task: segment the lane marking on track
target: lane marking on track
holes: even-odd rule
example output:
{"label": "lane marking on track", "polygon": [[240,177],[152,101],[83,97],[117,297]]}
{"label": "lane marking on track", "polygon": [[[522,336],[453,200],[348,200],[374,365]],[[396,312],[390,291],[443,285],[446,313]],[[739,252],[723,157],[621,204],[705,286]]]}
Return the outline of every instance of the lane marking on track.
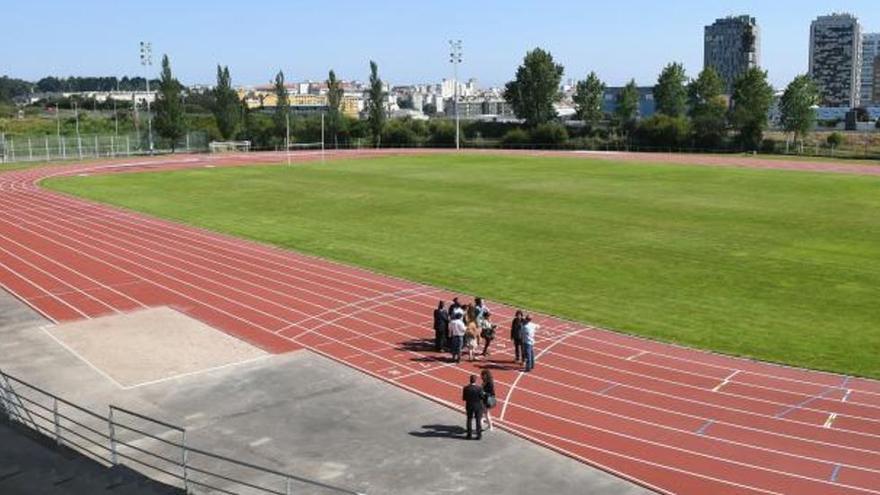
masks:
{"label": "lane marking on track", "polygon": [[[875,494],[880,493],[875,489],[864,488],[843,483],[831,482],[825,479],[783,470],[776,467],[749,463],[754,461],[747,462],[721,456],[721,453],[708,453],[691,450],[674,442],[664,442],[646,438],[633,434],[615,431],[605,427],[588,423],[547,412],[533,410],[528,407],[514,404],[515,407],[539,414],[563,423],[567,423],[580,427],[585,430],[591,430],[609,434],[636,442],[658,447],[664,449],[690,454],[707,459],[737,466],[753,471],[759,471],[825,485],[829,484],[860,492]],[[818,461],[830,465],[834,463],[829,461]],[[796,454],[787,454],[792,457],[803,457]]]}
{"label": "lane marking on track", "polygon": [[713,420],[708,420],[696,430],[696,434],[700,435],[704,435],[710,426],[714,424],[716,422]]}
{"label": "lane marking on track", "polygon": [[619,386],[621,384],[617,383],[613,383],[598,392],[599,395],[605,395],[613,389]]}
{"label": "lane marking on track", "polygon": [[649,353],[651,351],[643,350],[626,358],[627,361],[632,361],[636,359]]}
{"label": "lane marking on track", "polygon": [[828,418],[822,427],[827,428],[831,428],[838,415],[837,413],[830,413]]}
{"label": "lane marking on track", "polygon": [[[498,419],[503,421],[508,406],[513,392],[521,379],[526,373],[524,371],[519,372],[507,393]],[[570,332],[553,342],[541,351],[534,359],[536,365],[541,357],[557,345],[561,343],[570,337],[586,330],[586,328],[581,328]]]}
{"label": "lane marking on track", "polygon": [[841,400],[843,402],[847,402],[852,392],[852,389],[847,389],[844,395]]}
{"label": "lane marking on track", "polygon": [[831,482],[836,482],[841,468],[841,464],[838,464],[834,466],[834,467],[831,474],[830,479]]}
{"label": "lane marking on track", "polygon": [[[37,313],[41,315],[53,324],[57,324],[58,320],[43,310],[37,307],[32,300],[17,293],[0,280],[0,288],[1,288],[26,305]],[[29,279],[23,278],[21,279],[29,285],[39,288],[41,291],[49,293],[45,289],[37,285]]]}
{"label": "lane marking on track", "polygon": [[729,375],[721,382],[715,387],[711,390],[714,392],[719,392],[721,388],[730,383],[731,379],[735,376],[741,371],[739,370],[735,370]]}
{"label": "lane marking on track", "polygon": [[822,399],[829,394],[834,391],[838,389],[837,387],[832,387],[817,395],[812,396],[799,403],[795,405],[791,406],[775,415],[776,418],[781,418],[796,410],[800,409],[809,404],[817,400]]}

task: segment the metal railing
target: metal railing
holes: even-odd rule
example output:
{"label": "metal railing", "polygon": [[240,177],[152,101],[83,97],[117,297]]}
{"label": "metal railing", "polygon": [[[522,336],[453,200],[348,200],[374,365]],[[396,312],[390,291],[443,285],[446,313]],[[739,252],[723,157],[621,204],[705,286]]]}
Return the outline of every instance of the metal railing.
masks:
{"label": "metal railing", "polygon": [[[77,136],[55,135],[32,135],[18,136],[0,132],[0,163],[37,162],[123,157],[148,154],[150,149],[143,143],[143,137],[136,134],[110,135],[81,135]],[[188,132],[174,144],[176,150],[184,152],[202,152],[208,150],[208,140],[205,132]],[[157,139],[155,153],[171,152],[172,144],[169,140]]]}
{"label": "metal railing", "polygon": [[107,466],[123,464],[148,477],[164,483],[182,488],[188,493],[221,493],[230,495],[259,494],[289,495],[307,490],[311,493],[331,493],[351,495],[364,495],[358,492],[234,459],[196,448],[187,443],[187,429],[126,409],[111,405],[106,416],[100,414],[66,400],[0,370],[0,415],[19,423],[55,440],[56,444],[72,448]]}

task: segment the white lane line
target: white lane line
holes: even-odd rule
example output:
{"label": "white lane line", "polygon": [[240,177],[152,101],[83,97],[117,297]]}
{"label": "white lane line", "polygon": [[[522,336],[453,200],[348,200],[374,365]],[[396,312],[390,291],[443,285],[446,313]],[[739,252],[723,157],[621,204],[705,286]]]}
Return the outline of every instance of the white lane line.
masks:
{"label": "white lane line", "polygon": [[847,402],[853,390],[851,389],[847,389],[844,395],[841,400],[843,402]]}
{"label": "white lane line", "polygon": [[675,472],[762,494],[773,495],[783,495],[782,493],[770,491],[749,485],[742,484],[737,482],[718,478],[708,475],[672,466],[661,464],[653,460],[649,460],[635,457],[599,447],[593,444],[589,444],[577,441],[567,437],[562,437],[541,431],[527,426],[512,422],[505,422],[503,426],[507,428],[513,433],[554,450],[560,450],[585,463],[611,473],[624,479],[629,480],[664,495],[672,495],[676,493],[645,482],[625,473],[575,453],[560,446],[540,439],[539,437],[545,437],[619,458],[647,465],[652,467]]}
{"label": "white lane line", "polygon": [[823,426],[825,428],[831,428],[838,415],[836,414],[838,413],[831,413],[828,418],[825,422]]}
{"label": "white lane line", "polygon": [[632,361],[636,359],[649,353],[651,351],[643,350],[642,350],[626,358],[624,358],[628,361]]}
{"label": "white lane line", "polygon": [[[518,385],[520,380],[526,373],[522,371],[517,374],[517,375],[510,387],[505,397],[501,412],[499,416],[499,420],[503,421],[513,392]],[[539,353],[534,359],[536,366],[540,358],[554,347],[573,335],[574,335],[585,330],[585,328],[581,328],[569,333],[550,344]]]}
{"label": "white lane line", "polygon": [[[78,276],[97,284],[98,288],[102,288],[110,291],[140,305],[145,309],[147,306],[120,292],[111,286],[104,283],[50,257],[18,242],[4,235],[0,234],[1,238],[26,250],[55,265],[63,268]],[[84,289],[74,286],[74,284],[62,281],[57,277],[50,275],[72,289],[74,293],[79,293],[120,314],[118,309],[88,292],[89,289]],[[39,271],[43,272],[45,271],[30,262],[3,248],[3,250],[11,254],[16,258],[38,269]]]}
{"label": "white lane line", "polygon": [[714,392],[719,392],[721,388],[728,384],[735,375],[739,373],[740,370],[736,370],[733,372],[725,378],[716,387],[711,390]]}
{"label": "white lane line", "polygon": [[[52,323],[59,323],[56,319],[41,309],[34,305],[32,301],[22,296],[13,290],[1,281],[0,282],[0,287],[17,299],[45,318]],[[27,284],[38,288],[42,291],[47,293],[49,292],[27,279],[21,279]]]}
{"label": "white lane line", "polygon": [[[14,270],[4,263],[0,262],[0,268],[7,271],[20,279],[26,283],[38,289],[42,292],[81,315],[85,319],[90,319],[89,315],[70,304],[63,299],[55,295],[49,290],[43,286],[33,281],[29,278]],[[34,305],[29,304],[32,308],[36,309]],[[40,309],[41,314],[45,314]],[[54,321],[56,319],[49,317]],[[10,291],[11,293],[15,294],[14,292]]]}
{"label": "white lane line", "polygon": [[[218,308],[212,305],[164,285],[143,275],[139,275],[112,262],[94,255],[79,250],[80,255],[94,260],[100,263],[121,271],[157,287],[191,301],[198,305],[209,308],[217,312],[271,334],[271,329],[250,321],[229,311]],[[216,297],[232,301],[231,299],[201,288],[194,283],[186,282],[174,277],[169,276],[140,264],[127,259],[129,263],[149,272],[153,272],[162,276],[210,294]],[[120,255],[113,254],[103,249],[95,248],[87,243],[63,234],[59,234],[62,238],[66,238],[75,243],[96,249],[114,258],[125,259]],[[31,231],[35,235],[46,239],[55,244],[64,246],[63,243],[46,235]],[[244,307],[256,312],[260,311],[242,303],[233,301],[233,305]],[[88,318],[85,314],[73,307],[73,309]],[[0,219],[0,222],[13,223],[7,220]],[[279,319],[273,316],[272,318]]]}

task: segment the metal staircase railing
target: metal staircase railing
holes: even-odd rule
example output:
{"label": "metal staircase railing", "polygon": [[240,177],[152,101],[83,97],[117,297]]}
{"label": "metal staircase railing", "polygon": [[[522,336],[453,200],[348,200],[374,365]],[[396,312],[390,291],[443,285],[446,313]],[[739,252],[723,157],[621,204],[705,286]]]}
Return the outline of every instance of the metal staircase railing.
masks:
{"label": "metal staircase railing", "polygon": [[353,495],[364,495],[352,490],[338,487],[314,480],[274,470],[195,448],[188,444],[186,429],[133,411],[111,405],[107,416],[100,414],[66,400],[0,370],[0,415],[54,439],[58,445],[66,445],[108,466],[123,464],[153,479],[182,488],[188,493],[222,493],[230,495],[257,494],[290,495],[308,487],[313,492]]}

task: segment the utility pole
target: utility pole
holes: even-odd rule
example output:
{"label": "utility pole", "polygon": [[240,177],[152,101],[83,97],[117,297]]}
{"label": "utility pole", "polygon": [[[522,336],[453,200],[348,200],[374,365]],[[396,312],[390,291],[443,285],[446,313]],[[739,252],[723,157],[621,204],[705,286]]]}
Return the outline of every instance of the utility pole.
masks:
{"label": "utility pole", "polygon": [[82,151],[82,142],[80,133],[79,122],[78,107],[77,102],[73,102],[75,114],[75,122],[77,142],[78,151],[78,155],[81,160],[83,158]]}
{"label": "utility pole", "polygon": [[456,131],[456,150],[460,150],[460,127],[459,104],[458,66],[462,61],[462,40],[449,40],[450,53],[449,54],[450,61],[453,65],[454,75],[453,81],[454,85],[454,108]]}
{"label": "utility pole", "polygon": [[57,143],[59,150],[59,154],[63,154],[62,148],[61,131],[60,109],[58,103],[56,103],[56,124],[57,130],[56,128]]}
{"label": "utility pole", "polygon": [[[147,70],[146,85],[146,100],[148,123],[148,139],[149,153],[152,155],[154,151],[154,146],[152,130],[152,118],[150,108],[150,69]],[[141,65],[145,67],[152,67],[152,43],[140,41],[140,57]]]}
{"label": "utility pole", "polygon": [[112,95],[113,103],[114,114],[115,124],[115,135],[118,139],[119,124],[118,115],[117,102],[116,97],[119,93],[119,81],[117,78],[116,90],[116,94]]}

